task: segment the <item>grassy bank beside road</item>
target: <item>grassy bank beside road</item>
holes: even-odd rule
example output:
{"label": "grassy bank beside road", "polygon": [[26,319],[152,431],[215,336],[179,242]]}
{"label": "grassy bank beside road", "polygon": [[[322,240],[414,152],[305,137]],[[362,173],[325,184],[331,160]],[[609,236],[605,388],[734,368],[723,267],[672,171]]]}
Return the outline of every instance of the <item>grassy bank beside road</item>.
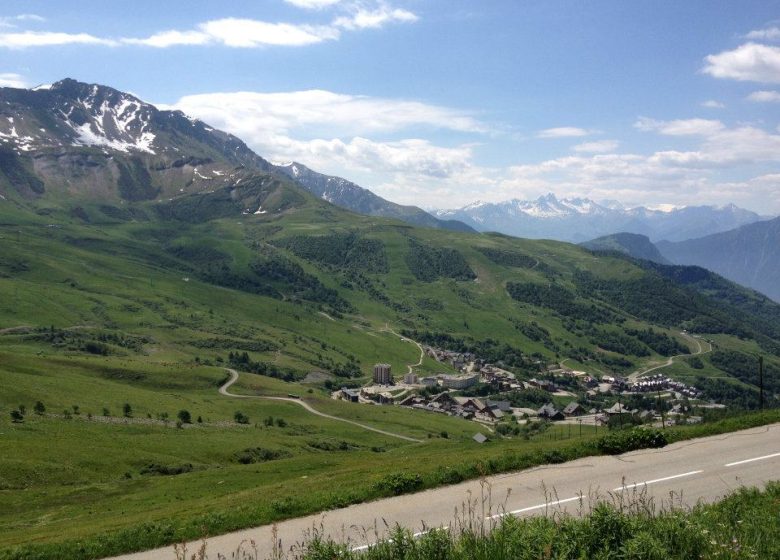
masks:
{"label": "grassy bank beside road", "polygon": [[[128,425],[114,445],[130,446],[145,429],[158,430],[157,438],[177,437],[181,440],[180,454],[187,450],[189,444],[210,441],[215,464],[194,464],[194,470],[173,476],[142,475],[134,471],[129,479],[119,476],[119,482],[90,483],[85,481],[60,491],[40,483],[27,489],[4,490],[2,497],[9,507],[3,508],[4,546],[0,559],[90,559],[161,546],[304,515],[369,500],[441,486],[496,473],[514,471],[549,463],[557,463],[601,453],[600,437],[591,432],[568,439],[563,427],[550,428],[557,431],[535,435],[526,441],[495,439],[482,445],[457,438],[433,438],[423,444],[405,444],[387,441],[385,451],[361,448],[325,453],[304,447],[286,457],[246,465],[234,462],[217,463],[221,444],[229,443],[230,450],[239,447],[242,438],[251,438],[254,427],[235,433],[225,427],[211,436],[186,439],[194,431]],[[780,410],[731,417],[711,424],[666,428],[664,438],[673,441],[738,430],[780,421]],[[94,426],[91,440],[104,450],[109,446],[108,436],[98,439],[102,426]],[[49,434],[57,425],[55,420],[43,419],[34,428]],[[362,431],[343,441],[371,440],[374,436]],[[55,455],[65,448],[53,447],[48,450]],[[40,522],[47,515],[56,519],[48,523]],[[58,428],[65,437],[67,429]]]}
{"label": "grassy bank beside road", "polygon": [[690,510],[660,508],[640,495],[622,501],[608,500],[595,506],[582,518],[555,515],[521,519],[511,516],[504,517],[494,526],[487,526],[474,517],[448,530],[435,530],[416,538],[409,531],[397,529],[391,539],[356,553],[346,546],[316,536],[302,547],[300,557],[307,560],[343,559],[390,560],[490,559],[495,560],[582,559],[661,560],[725,559],[780,559],[780,483],[772,482],[763,490],[742,488],[716,504],[698,506]]}

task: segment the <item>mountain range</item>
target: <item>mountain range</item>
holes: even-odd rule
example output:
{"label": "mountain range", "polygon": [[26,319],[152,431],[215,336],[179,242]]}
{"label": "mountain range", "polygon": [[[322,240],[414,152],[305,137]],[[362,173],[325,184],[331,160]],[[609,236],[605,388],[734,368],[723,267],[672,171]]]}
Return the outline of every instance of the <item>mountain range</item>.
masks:
{"label": "mountain range", "polygon": [[552,239],[578,243],[619,232],[627,232],[645,235],[653,241],[663,240],[680,241],[725,231],[764,219],[755,212],[739,208],[732,204],[720,207],[712,206],[692,206],[677,208],[654,209],[645,207],[627,208],[615,201],[596,202],[586,198],[558,198],[551,193],[534,200],[512,200],[498,203],[476,202],[456,210],[436,210],[431,212],[438,218],[459,220],[479,231],[494,231],[519,237],[542,239]]}

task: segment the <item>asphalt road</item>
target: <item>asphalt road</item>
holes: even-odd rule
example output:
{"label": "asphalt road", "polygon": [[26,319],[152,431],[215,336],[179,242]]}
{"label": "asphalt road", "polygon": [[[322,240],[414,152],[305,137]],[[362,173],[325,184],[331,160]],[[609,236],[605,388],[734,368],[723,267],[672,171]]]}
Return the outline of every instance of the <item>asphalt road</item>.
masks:
{"label": "asphalt road", "polygon": [[[431,527],[455,527],[464,513],[487,524],[494,523],[502,515],[536,515],[559,511],[573,513],[586,512],[599,496],[614,499],[644,494],[657,504],[667,503],[673,494],[675,505],[692,505],[700,501],[713,501],[741,486],[763,486],[767,481],[780,479],[780,423],[769,426],[677,443],[658,450],[644,450],[617,456],[585,458],[568,463],[489,477],[483,481],[473,481],[414,494],[391,498],[282,522],[276,525],[276,535],[284,551],[302,540],[307,532],[317,528],[357,549],[372,544],[397,523],[421,533]],[[219,553],[229,558],[242,545],[254,541],[259,552],[258,558],[270,558],[273,553],[274,532],[271,526],[262,526],[207,539],[207,553],[212,560]],[[175,558],[172,547],[117,557],[122,560],[163,560]],[[199,543],[189,544],[189,550],[194,551]]]}

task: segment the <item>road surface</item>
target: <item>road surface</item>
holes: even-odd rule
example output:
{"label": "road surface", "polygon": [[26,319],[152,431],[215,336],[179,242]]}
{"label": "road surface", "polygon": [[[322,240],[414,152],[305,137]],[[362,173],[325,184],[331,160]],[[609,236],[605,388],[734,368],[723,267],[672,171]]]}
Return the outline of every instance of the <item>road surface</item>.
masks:
{"label": "road surface", "polygon": [[693,342],[697,345],[697,351],[691,354],[682,354],[669,357],[665,363],[642,370],[634,372],[628,376],[629,381],[635,382],[641,377],[653,371],[671,366],[674,362],[675,358],[696,356],[713,351],[712,350],[712,345],[708,343],[709,345],[709,350],[704,351],[700,340],[685,333],[679,333],[685,338]]}
{"label": "road surface", "polygon": [[[420,533],[431,527],[451,527],[468,503],[473,516],[489,525],[504,515],[537,515],[558,511],[574,513],[588,510],[598,497],[616,497],[645,492],[657,505],[668,500],[674,492],[676,505],[692,505],[699,501],[713,501],[741,486],[762,486],[768,481],[780,478],[780,423],[733,433],[679,442],[660,449],[637,451],[618,456],[584,458],[571,462],[489,477],[483,481],[472,481],[414,494],[385,499],[278,523],[275,533],[285,551],[314,527],[321,528],[327,534],[358,549],[368,547],[397,523]],[[243,542],[253,540],[258,548],[260,558],[269,558],[273,554],[273,526],[262,526],[207,539],[207,553],[213,560],[219,553],[229,558]],[[117,557],[113,560],[174,560],[173,548],[168,548]],[[190,543],[189,550],[194,551],[199,543]]]}
{"label": "road surface", "polygon": [[229,368],[224,368],[231,374],[231,378],[219,388],[219,393],[227,397],[247,399],[256,399],[280,401],[289,402],[301,406],[309,412],[315,415],[337,421],[346,423],[374,432],[387,436],[415,443],[422,443],[422,441],[411,437],[379,429],[354,421],[327,414],[314,409],[311,405],[300,399],[285,397],[246,395],[230,393],[228,390],[238,379],[239,375],[237,371]]}

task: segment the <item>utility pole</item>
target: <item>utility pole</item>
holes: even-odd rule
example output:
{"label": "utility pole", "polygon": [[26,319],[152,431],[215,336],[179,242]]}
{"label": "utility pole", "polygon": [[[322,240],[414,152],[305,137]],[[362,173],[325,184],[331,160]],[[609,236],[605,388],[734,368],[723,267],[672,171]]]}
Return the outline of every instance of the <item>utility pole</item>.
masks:
{"label": "utility pole", "polygon": [[657,399],[658,407],[661,413],[662,423],[662,428],[665,429],[665,421],[664,406],[661,400],[660,394],[660,390],[658,390],[657,393]]}
{"label": "utility pole", "polygon": [[759,356],[759,407],[762,411],[764,407],[764,398],[763,375],[763,356]]}

